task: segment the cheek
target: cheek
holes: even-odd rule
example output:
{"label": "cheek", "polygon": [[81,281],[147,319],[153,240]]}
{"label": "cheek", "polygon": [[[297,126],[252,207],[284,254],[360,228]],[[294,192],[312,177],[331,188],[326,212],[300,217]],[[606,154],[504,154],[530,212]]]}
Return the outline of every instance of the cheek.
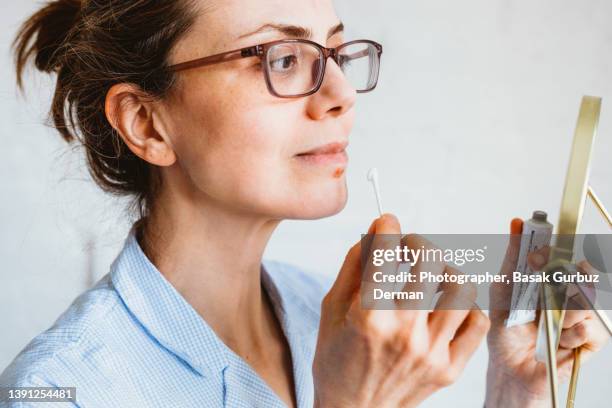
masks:
{"label": "cheek", "polygon": [[[274,186],[285,184],[290,175],[289,161],[290,157],[291,139],[283,122],[276,120],[277,109],[264,109],[229,103],[210,105],[203,104],[197,110],[188,110],[189,114],[181,122],[179,135],[175,146],[181,167],[196,187],[210,196],[223,200],[234,200],[256,202],[274,194]],[[291,113],[285,112],[284,117]]]}
{"label": "cheek", "polygon": [[312,132],[318,132],[307,119],[301,104],[282,102],[233,93],[233,97],[223,103],[211,104],[204,101],[192,102],[177,123],[179,136],[175,145],[181,168],[188,178],[192,188],[227,205],[244,208],[285,218],[317,218],[337,212],[343,207],[346,200],[346,188],[343,169],[328,168],[320,169],[302,165],[293,157],[298,151],[311,143],[307,138],[320,137]]}

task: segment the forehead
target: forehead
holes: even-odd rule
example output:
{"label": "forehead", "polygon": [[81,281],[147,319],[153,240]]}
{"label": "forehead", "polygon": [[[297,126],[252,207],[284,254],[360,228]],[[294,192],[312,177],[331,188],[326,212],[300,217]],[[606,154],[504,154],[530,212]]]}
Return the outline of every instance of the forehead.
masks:
{"label": "forehead", "polygon": [[198,7],[196,21],[182,44],[192,52],[197,48],[197,52],[224,50],[228,46],[234,45],[238,47],[249,45],[257,38],[273,39],[274,32],[261,33],[252,37],[238,38],[244,34],[252,32],[266,24],[278,24],[302,26],[311,30],[313,40],[325,44],[329,29],[339,23],[332,0],[214,0],[199,0],[195,3]]}

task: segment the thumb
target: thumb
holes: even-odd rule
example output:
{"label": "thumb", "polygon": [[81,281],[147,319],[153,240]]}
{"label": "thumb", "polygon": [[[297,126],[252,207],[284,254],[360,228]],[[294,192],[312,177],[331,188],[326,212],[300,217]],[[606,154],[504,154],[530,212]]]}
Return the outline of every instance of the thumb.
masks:
{"label": "thumb", "polygon": [[346,304],[350,304],[355,294],[357,293],[361,283],[362,270],[361,265],[362,259],[362,254],[367,254],[373,238],[376,233],[381,233],[385,228],[386,224],[397,222],[397,220],[392,214],[386,214],[374,220],[370,226],[367,233],[361,240],[351,247],[346,256],[339,273],[329,293],[332,302],[338,302]]}

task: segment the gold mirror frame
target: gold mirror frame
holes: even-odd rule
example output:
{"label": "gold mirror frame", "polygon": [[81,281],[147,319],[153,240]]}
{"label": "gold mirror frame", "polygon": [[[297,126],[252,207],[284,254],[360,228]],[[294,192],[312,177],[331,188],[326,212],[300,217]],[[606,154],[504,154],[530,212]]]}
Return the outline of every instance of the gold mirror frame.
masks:
{"label": "gold mirror frame", "polygon": [[[557,239],[551,249],[549,261],[543,270],[547,273],[561,270],[566,271],[574,262],[574,239],[580,225],[587,197],[591,197],[603,216],[612,225],[609,215],[597,197],[589,186],[589,171],[592,151],[601,109],[601,97],[583,96],[574,137],[565,183],[556,235]],[[542,310],[538,332],[537,344],[544,345],[546,352],[546,362],[553,408],[559,407],[556,355],[565,311],[567,284],[552,284],[543,283],[540,288]],[[577,381],[580,365],[580,348],[574,350],[574,361],[566,407],[574,407]],[[612,324],[604,312],[589,300],[588,295],[584,297],[612,336]]]}

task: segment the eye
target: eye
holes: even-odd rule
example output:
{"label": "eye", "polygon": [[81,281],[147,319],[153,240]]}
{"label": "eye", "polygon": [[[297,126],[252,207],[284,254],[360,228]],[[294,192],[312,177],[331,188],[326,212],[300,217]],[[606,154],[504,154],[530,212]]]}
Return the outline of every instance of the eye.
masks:
{"label": "eye", "polygon": [[287,72],[291,70],[296,66],[298,61],[298,56],[291,54],[281,56],[274,56],[269,62],[271,70],[274,72],[283,73]]}
{"label": "eye", "polygon": [[268,67],[272,73],[279,74],[287,74],[297,69],[302,63],[303,54],[302,45],[298,44],[289,44],[283,43],[272,47],[268,53],[267,59]]}

